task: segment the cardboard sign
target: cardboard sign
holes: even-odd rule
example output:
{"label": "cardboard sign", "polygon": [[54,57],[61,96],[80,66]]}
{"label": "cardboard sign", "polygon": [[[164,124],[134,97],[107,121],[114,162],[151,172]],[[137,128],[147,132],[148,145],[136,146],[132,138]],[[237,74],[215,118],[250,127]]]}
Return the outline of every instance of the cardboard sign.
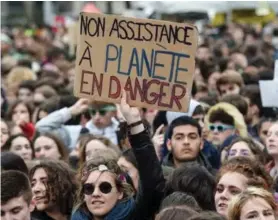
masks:
{"label": "cardboard sign", "polygon": [[260,90],[262,102],[263,107],[278,107],[278,80],[266,80],[264,81],[259,81]]}
{"label": "cardboard sign", "polygon": [[131,106],[154,108],[161,110],[168,110],[180,112],[186,112],[190,98],[195,66],[195,57],[198,35],[196,27],[183,23],[175,23],[163,21],[131,18],[109,15],[85,13],[81,13],[79,19],[79,26],[77,42],[77,48],[76,71],[74,93],[77,96],[107,102],[120,103],[121,95],[121,90],[126,90],[128,95],[128,101]]}

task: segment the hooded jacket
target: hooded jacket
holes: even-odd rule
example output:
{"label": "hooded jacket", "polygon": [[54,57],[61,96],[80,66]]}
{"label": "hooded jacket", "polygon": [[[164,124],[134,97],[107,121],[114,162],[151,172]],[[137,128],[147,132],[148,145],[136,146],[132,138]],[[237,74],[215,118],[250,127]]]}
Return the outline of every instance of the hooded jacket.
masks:
{"label": "hooded jacket", "polygon": [[237,134],[232,135],[226,138],[222,144],[218,148],[219,153],[221,153],[223,149],[230,145],[233,140],[239,136],[242,137],[248,137],[248,132],[246,124],[243,116],[236,107],[228,103],[222,102],[221,102],[211,107],[205,118],[205,125],[207,128],[209,124],[209,120],[211,113],[219,109],[222,109],[234,119],[234,124],[236,131],[237,129]]}

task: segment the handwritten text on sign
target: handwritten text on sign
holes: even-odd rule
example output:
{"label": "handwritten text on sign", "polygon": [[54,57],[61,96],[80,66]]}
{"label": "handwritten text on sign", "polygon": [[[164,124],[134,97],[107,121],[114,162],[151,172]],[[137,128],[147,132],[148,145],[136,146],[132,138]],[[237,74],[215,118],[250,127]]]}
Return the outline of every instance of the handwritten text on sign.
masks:
{"label": "handwritten text on sign", "polygon": [[125,89],[129,96],[129,104],[134,106],[149,107],[166,110],[179,111],[187,111],[192,85],[195,62],[195,54],[197,46],[197,31],[195,27],[190,25],[143,19],[128,18],[116,16],[110,16],[98,14],[81,13],[79,21],[79,30],[76,65],[75,91],[75,95],[81,97],[91,98],[102,101],[119,103],[121,91]]}

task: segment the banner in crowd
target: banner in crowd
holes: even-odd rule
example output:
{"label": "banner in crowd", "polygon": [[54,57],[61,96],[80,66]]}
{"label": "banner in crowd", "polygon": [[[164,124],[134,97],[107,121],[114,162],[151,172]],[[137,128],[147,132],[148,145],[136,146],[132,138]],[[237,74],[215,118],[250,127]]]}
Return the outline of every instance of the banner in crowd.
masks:
{"label": "banner in crowd", "polygon": [[76,96],[107,102],[120,103],[121,95],[122,90],[126,90],[128,95],[128,101],[131,106],[151,108],[181,112],[187,111],[190,98],[195,66],[195,57],[198,35],[197,28],[190,24],[144,19],[140,19],[109,15],[85,13],[80,14],[79,21],[77,43],[77,49],[76,70],[74,92]]}

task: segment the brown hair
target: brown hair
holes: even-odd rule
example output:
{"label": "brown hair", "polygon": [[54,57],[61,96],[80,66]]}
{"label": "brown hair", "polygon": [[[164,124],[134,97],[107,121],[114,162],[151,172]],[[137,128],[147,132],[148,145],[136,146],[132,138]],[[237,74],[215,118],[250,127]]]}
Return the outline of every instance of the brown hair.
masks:
{"label": "brown hair", "polygon": [[114,150],[114,152],[118,155],[120,154],[120,150],[119,150],[118,146],[114,145],[109,139],[103,136],[94,135],[90,134],[91,135],[86,136],[86,139],[85,136],[83,141],[82,139],[82,144],[80,141],[80,164],[81,166],[85,163],[86,159],[86,149],[87,145],[90,141],[95,140],[99,141],[109,148],[109,149]]}
{"label": "brown hair", "polygon": [[199,214],[195,215],[188,219],[189,220],[225,220],[227,219],[223,216],[215,212],[209,211],[204,211]]}
{"label": "brown hair", "polygon": [[58,150],[61,155],[61,158],[60,159],[67,162],[68,160],[68,149],[67,151],[66,147],[62,141],[57,136],[53,134],[48,132],[49,133],[44,133],[36,137],[33,142],[35,145],[35,141],[40,137],[47,137],[53,140],[57,146]]}
{"label": "brown hair", "polygon": [[[249,137],[239,137],[233,141],[230,145],[231,146],[227,147],[227,151],[228,153],[233,146],[233,145],[239,142],[245,142],[248,146],[252,153],[254,154],[257,161],[261,162],[261,164],[265,165],[267,161],[267,156],[268,156],[266,152],[261,149],[259,143],[258,143],[251,138]],[[226,157],[227,160],[228,156],[228,154]]]}
{"label": "brown hair", "polygon": [[30,122],[31,122],[33,110],[32,106],[27,103],[24,103],[24,102],[20,100],[16,100],[10,107],[7,114],[7,120],[12,121],[13,112],[16,107],[21,104],[25,106],[26,106],[27,110],[29,114],[29,116]]}
{"label": "brown hair", "polygon": [[80,208],[84,210],[86,212],[88,212],[87,206],[84,202],[83,184],[85,183],[88,178],[90,174],[94,170],[100,165],[105,165],[108,169],[108,170],[116,175],[115,181],[118,191],[123,192],[124,195],[122,200],[124,201],[124,200],[128,199],[134,195],[134,191],[131,185],[130,185],[122,178],[125,176],[124,173],[118,165],[116,160],[112,160],[106,155],[96,155],[96,156],[92,158],[88,161],[84,163],[84,164],[81,168],[78,174],[78,178],[79,186],[77,192],[76,199],[76,203],[75,210],[79,209]]}
{"label": "brown hair", "polygon": [[29,176],[31,183],[34,174],[37,169],[42,168],[47,174],[47,178],[46,191],[49,200],[53,202],[62,214],[70,216],[72,210],[77,183],[75,177],[75,173],[71,169],[68,164],[62,161],[44,160],[30,169]]}
{"label": "brown hair", "polygon": [[217,184],[219,182],[223,175],[230,172],[234,172],[239,173],[245,176],[248,180],[247,185],[249,186],[253,186],[262,187],[268,190],[272,190],[273,186],[273,181],[271,177],[265,170],[263,166],[256,161],[251,160],[250,158],[242,157],[235,157],[230,160],[225,162],[217,173],[216,180]]}
{"label": "brown hair", "polygon": [[220,92],[220,87],[221,85],[230,84],[235,84],[239,86],[241,88],[244,84],[244,82],[241,76],[238,72],[230,70],[228,70],[224,72],[216,82],[216,86],[218,91]]}
{"label": "brown hair", "polygon": [[197,214],[197,212],[190,208],[186,206],[171,206],[173,207],[166,208],[159,212],[155,219],[156,220],[166,220],[173,219],[177,220],[182,219],[186,219],[196,214]]}
{"label": "brown hair", "polygon": [[220,102],[226,102],[231,104],[235,106],[240,112],[243,116],[246,116],[248,111],[248,104],[244,98],[243,96],[236,94],[229,94],[227,95],[226,95],[220,99]]}
{"label": "brown hair", "polygon": [[228,210],[228,219],[231,220],[240,220],[240,217],[243,206],[248,202],[248,200],[255,198],[260,198],[264,200],[270,205],[274,212],[274,215],[277,217],[275,214],[275,213],[277,210],[277,208],[275,200],[272,194],[264,189],[262,188],[261,188],[252,187],[248,188],[240,194],[234,197],[229,205]]}
{"label": "brown hair", "polygon": [[28,177],[22,172],[14,170],[9,170],[7,171],[2,171],[1,174],[1,204],[3,205],[13,198],[17,198],[18,197],[23,196],[23,198],[27,203],[29,205],[31,201],[32,197],[32,193],[30,183]]}

